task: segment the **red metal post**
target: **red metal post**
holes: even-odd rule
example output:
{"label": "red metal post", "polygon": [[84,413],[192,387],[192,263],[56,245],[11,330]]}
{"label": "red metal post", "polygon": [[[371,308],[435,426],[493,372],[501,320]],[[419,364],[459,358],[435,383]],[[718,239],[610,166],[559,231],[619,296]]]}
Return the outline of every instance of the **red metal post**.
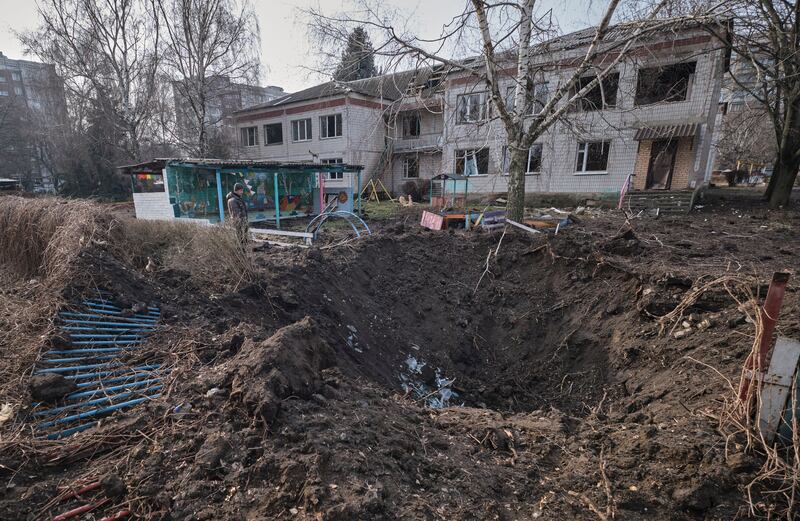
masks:
{"label": "red metal post", "polygon": [[63,521],[75,517],[99,507],[109,502],[110,500],[109,498],[105,498],[95,503],[87,504],[73,509],[53,517],[51,521]]}
{"label": "red metal post", "polygon": [[[767,357],[771,347],[773,335],[790,275],[784,272],[774,272],[764,304],[761,310],[761,317],[763,328],[757,355],[755,359],[752,352],[745,361],[745,368],[750,374],[745,376],[740,386],[739,398],[743,400],[747,397],[750,381],[766,371]],[[754,374],[757,370],[759,375]]]}

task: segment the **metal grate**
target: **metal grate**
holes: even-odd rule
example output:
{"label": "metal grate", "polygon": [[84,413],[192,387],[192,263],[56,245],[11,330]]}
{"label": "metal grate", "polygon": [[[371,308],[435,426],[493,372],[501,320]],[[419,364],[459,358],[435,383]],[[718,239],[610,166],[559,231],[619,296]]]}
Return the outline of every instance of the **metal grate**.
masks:
{"label": "metal grate", "polygon": [[68,340],[67,346],[48,350],[36,365],[35,374],[58,373],[75,382],[78,390],[64,397],[61,404],[53,408],[45,404],[36,404],[32,414],[38,419],[44,420],[34,425],[37,434],[50,439],[63,438],[96,426],[100,419],[116,411],[130,408],[161,396],[163,372],[159,364],[128,366],[120,360],[124,351],[137,348],[155,328],[160,316],[159,307],[148,306],[146,311],[128,316],[122,309],[114,304],[114,298],[106,293],[95,299],[85,300],[72,310],[59,312],[61,331]]}

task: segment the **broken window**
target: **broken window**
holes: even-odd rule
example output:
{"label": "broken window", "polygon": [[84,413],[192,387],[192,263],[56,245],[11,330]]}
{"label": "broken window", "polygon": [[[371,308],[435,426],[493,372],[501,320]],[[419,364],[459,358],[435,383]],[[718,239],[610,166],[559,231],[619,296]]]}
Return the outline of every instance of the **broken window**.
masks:
{"label": "broken window", "polygon": [[406,114],[402,119],[402,134],[403,138],[416,138],[420,136],[420,115],[417,113]]}
{"label": "broken window", "polygon": [[541,169],[542,157],[542,144],[534,144],[529,150],[526,173],[539,173]]}
{"label": "broken window", "polygon": [[241,142],[242,146],[248,147],[257,146],[258,142],[257,133],[258,128],[254,126],[252,127],[246,127],[241,129]]}
{"label": "broken window", "polygon": [[[616,107],[616,102],[619,79],[619,73],[611,73],[607,75],[578,100],[576,101],[575,110],[580,111],[591,111],[608,109]],[[580,78],[571,90],[571,95],[575,95],[597,78],[596,74]]]}
{"label": "broken window", "polygon": [[478,122],[486,119],[488,102],[486,92],[461,95],[457,96],[457,111],[458,109],[457,120],[458,123],[469,123]]}
{"label": "broken window", "polygon": [[635,102],[637,106],[663,102],[683,101],[688,99],[697,62],[681,63],[665,66],[639,69],[638,74]]}
{"label": "broken window", "polygon": [[[546,104],[549,98],[549,88],[548,83],[538,83],[533,86],[533,101],[526,110],[526,114],[538,114]],[[506,88],[506,99],[505,97],[506,109],[509,111],[513,111],[516,104],[516,85],[512,85]]]}
{"label": "broken window", "polygon": [[[324,116],[320,117],[320,139],[338,137],[342,136],[342,114],[336,114],[334,115]],[[310,138],[310,132],[309,134],[309,140]],[[309,129],[310,131],[310,124]]]}
{"label": "broken window", "polygon": [[275,123],[264,125],[265,145],[279,144],[283,143],[282,123]]}
{"label": "broken window", "polygon": [[468,176],[475,175],[488,175],[489,153],[487,148],[477,150],[473,149],[461,150],[456,150],[455,155],[455,174],[460,175]]}
{"label": "broken window", "polygon": [[[535,143],[529,150],[525,174],[536,174],[540,172],[542,160],[542,152],[543,148],[541,144]],[[503,158],[502,173],[508,176],[510,168],[510,154],[508,146],[503,146]]]}
{"label": "broken window", "polygon": [[414,179],[419,177],[419,163],[417,157],[408,157],[403,159],[403,178],[410,179]]}
{"label": "broken window", "polygon": [[291,122],[292,128],[292,141],[296,142],[301,141],[308,141],[312,139],[312,127],[311,118],[306,119],[296,120]]}
{"label": "broken window", "polygon": [[610,145],[610,141],[596,141],[594,142],[582,142],[578,143],[578,148],[576,172],[601,172],[607,170]]}

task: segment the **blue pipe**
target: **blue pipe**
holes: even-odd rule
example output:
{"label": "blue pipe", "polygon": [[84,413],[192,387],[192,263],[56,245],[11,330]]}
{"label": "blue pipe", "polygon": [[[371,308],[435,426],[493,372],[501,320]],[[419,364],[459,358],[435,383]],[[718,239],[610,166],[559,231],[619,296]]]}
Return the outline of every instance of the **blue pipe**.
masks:
{"label": "blue pipe", "polygon": [[123,364],[117,363],[103,363],[101,364],[94,364],[52,368],[42,369],[36,371],[36,374],[53,373],[57,373],[75,371],[85,369],[92,369],[104,367],[118,367]]}
{"label": "blue pipe", "polygon": [[101,414],[118,410],[134,406],[144,402],[150,400],[160,397],[160,393],[147,396],[101,408],[94,409],[77,414],[68,416],[55,420],[38,424],[35,428],[41,429],[64,423],[68,423],[75,420],[87,418]]}
{"label": "blue pipe", "polygon": [[61,358],[53,359],[43,359],[40,361],[44,363],[57,364],[68,363],[81,362],[85,360],[108,360],[113,359],[118,356],[114,354],[109,355],[92,356],[78,357]]}
{"label": "blue pipe", "polygon": [[46,438],[52,440],[59,439],[63,437],[71,436],[73,434],[86,430],[99,424],[99,421],[92,421],[92,422],[74,427],[69,428],[64,430],[53,433],[47,435]]}
{"label": "blue pipe", "polygon": [[[117,371],[98,372],[84,373],[79,373],[75,375],[66,376],[67,379],[81,379],[88,378],[96,376],[105,376],[119,374],[126,374],[117,370]],[[160,364],[153,364],[149,365],[146,365],[134,367],[129,370],[134,371],[140,370],[141,371],[161,368]]]}
{"label": "blue pipe", "polygon": [[139,335],[131,334],[90,334],[69,334],[71,339],[79,339],[83,338],[98,339],[106,338],[111,339],[130,339],[134,340],[143,338]]}
{"label": "blue pipe", "polygon": [[82,340],[70,342],[74,345],[134,345],[141,344],[145,340],[99,340],[95,341],[91,340]]}
{"label": "blue pipe", "polygon": [[116,326],[123,326],[131,328],[144,329],[152,329],[156,326],[154,324],[130,323],[111,322],[101,321],[84,320],[68,319],[64,319],[63,322],[70,324],[84,324],[93,325]]}
{"label": "blue pipe", "polygon": [[151,372],[147,372],[135,373],[130,375],[112,378],[104,380],[85,382],[76,384],[78,388],[85,388],[91,386],[95,386],[99,389],[103,388],[108,384],[127,381],[138,381],[137,378],[149,378],[161,374],[155,371]]}
{"label": "blue pipe", "polygon": [[164,385],[157,385],[144,390],[127,392],[116,394],[112,396],[108,396],[74,404],[67,405],[45,410],[33,412],[33,414],[37,416],[44,416],[70,410],[78,409],[87,406],[97,405],[105,403],[112,403],[116,399],[126,398],[134,395],[156,390],[160,389]]}
{"label": "blue pipe", "polygon": [[46,353],[47,355],[56,354],[62,355],[63,354],[86,353],[114,353],[119,352],[123,350],[122,348],[91,348],[87,349],[80,349],[58,350],[53,350]]}
{"label": "blue pipe", "polygon": [[[93,307],[108,309],[118,311],[122,311],[122,308],[117,306],[105,303],[106,302],[91,300],[84,300],[83,303],[88,306]],[[157,310],[158,312],[159,308],[151,306],[147,306],[147,310]]]}
{"label": "blue pipe", "polygon": [[135,332],[139,331],[146,332],[146,329],[138,327],[134,328],[124,327],[100,327],[78,326],[62,326],[61,329],[68,331],[92,331],[121,332]]}
{"label": "blue pipe", "polygon": [[143,380],[131,383],[128,383],[96,389],[81,391],[67,395],[65,398],[68,400],[74,400],[86,397],[90,397],[95,395],[114,391],[139,387],[160,381],[160,378],[150,378],[152,379]]}
{"label": "blue pipe", "polygon": [[129,317],[127,316],[123,316],[122,312],[102,309],[89,309],[88,311],[94,314],[104,315],[111,316],[118,316],[122,318],[135,318],[153,320],[157,319],[159,317],[156,315],[150,315],[134,314]]}
{"label": "blue pipe", "polygon": [[110,319],[119,320],[125,322],[148,324],[155,324],[158,319],[147,319],[128,317],[122,317],[118,316],[110,317],[106,315],[91,313],[62,312],[61,312],[58,314],[63,317],[80,318],[89,318]]}
{"label": "blue pipe", "polygon": [[[117,306],[111,305],[110,302],[114,301],[110,299],[105,299],[99,298],[101,299],[89,299],[84,302],[92,302],[107,306],[111,306],[113,308],[122,310]],[[147,306],[147,309],[159,311],[159,308],[154,306]],[[107,295],[111,296],[110,294]]]}

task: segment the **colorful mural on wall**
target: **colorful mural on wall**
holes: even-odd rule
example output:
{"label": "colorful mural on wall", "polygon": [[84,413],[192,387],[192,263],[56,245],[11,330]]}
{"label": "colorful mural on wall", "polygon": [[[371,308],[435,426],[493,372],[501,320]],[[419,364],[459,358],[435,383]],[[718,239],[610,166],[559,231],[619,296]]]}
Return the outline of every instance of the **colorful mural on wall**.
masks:
{"label": "colorful mural on wall", "polygon": [[[244,199],[249,211],[250,221],[274,220],[276,212],[276,197],[280,208],[281,218],[302,217],[313,213],[313,205],[317,174],[304,172],[288,173],[246,172],[221,174],[223,199],[233,188],[234,184],[238,182],[245,185]],[[213,222],[219,220],[219,204],[216,183],[216,174],[213,170],[173,166],[166,169],[171,202],[176,217],[205,218]],[[278,178],[278,194],[275,193],[275,178],[276,174]]]}

